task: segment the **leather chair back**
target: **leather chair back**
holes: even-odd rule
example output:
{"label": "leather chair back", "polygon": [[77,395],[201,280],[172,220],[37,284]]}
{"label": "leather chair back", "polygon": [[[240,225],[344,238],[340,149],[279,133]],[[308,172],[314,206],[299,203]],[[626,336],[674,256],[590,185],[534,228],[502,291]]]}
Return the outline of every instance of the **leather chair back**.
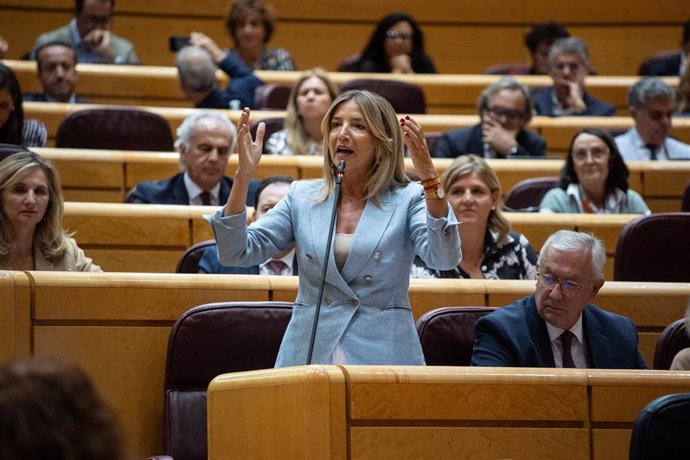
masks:
{"label": "leather chair back", "polygon": [[354,53],[347,56],[339,65],[337,69],[338,72],[357,72],[359,69],[360,53]]}
{"label": "leather chair back", "polygon": [[690,337],[686,328],[685,319],[680,319],[673,322],[664,329],[658,339],[655,350],[653,368],[661,370],[666,370],[670,369],[673,359],[680,350],[690,347]]}
{"label": "leather chair back", "polygon": [[189,310],[174,324],[169,337],[164,388],[164,453],[178,460],[199,460],[207,458],[207,417],[206,394],[208,385],[213,378],[224,373],[273,368],[280,344],[292,312],[292,304],[284,302],[223,302],[202,305]]}
{"label": "leather chair back", "polygon": [[363,78],[349,80],[340,85],[341,92],[356,89],[367,90],[378,94],[388,100],[391,104],[396,112],[400,114],[408,113],[415,114],[421,114],[426,113],[426,108],[424,92],[420,86],[412,83],[397,80],[375,79],[369,79]]}
{"label": "leather chair back", "polygon": [[212,240],[206,240],[195,244],[189,247],[182,255],[177,264],[175,272],[178,273],[199,273],[199,263],[206,249],[216,245],[216,241],[211,239]]}
{"label": "leather chair back", "polygon": [[504,205],[514,211],[523,211],[534,212],[538,211],[539,206],[543,197],[548,191],[557,186],[558,182],[558,177],[536,177],[523,180],[515,184],[504,196]]}
{"label": "leather chair back", "polygon": [[7,157],[16,153],[22,152],[29,151],[29,149],[19,145],[4,143],[0,143],[0,162]]}
{"label": "leather chair back", "polygon": [[173,140],[170,128],[167,121],[160,115],[150,112],[133,108],[111,107],[99,107],[79,110],[69,114],[61,121],[56,138],[56,147],[70,148],[155,151],[164,151],[168,152],[173,150]]}
{"label": "leather chair back", "polygon": [[641,412],[634,423],[630,442],[629,455],[629,460],[683,460],[688,458],[690,454],[690,393],[664,395],[649,403]]}
{"label": "leather chair back", "polygon": [[439,140],[443,135],[443,133],[437,132],[430,132],[425,134],[425,138],[432,158],[435,157],[435,152],[436,146]]}
{"label": "leather chair back", "polygon": [[260,122],[264,122],[266,126],[265,130],[264,139],[264,144],[270,137],[274,133],[283,129],[284,129],[284,117],[276,117],[272,118],[267,118],[260,120],[255,121],[250,124],[250,133],[254,139]]}
{"label": "leather chair back", "polygon": [[690,245],[688,241],[690,233],[690,213],[657,213],[639,217],[627,223],[621,231],[616,248],[614,264],[614,281],[679,282],[690,282]]}
{"label": "leather chair back", "polygon": [[683,195],[682,202],[681,211],[684,212],[690,212],[690,181],[689,181],[685,188]]}
{"label": "leather chair back", "polygon": [[475,339],[474,325],[478,319],[494,311],[497,307],[442,307],[428,312],[421,316],[415,323],[425,357],[426,364],[432,366],[470,366],[471,358]]}
{"label": "leather chair back", "polygon": [[527,64],[499,64],[488,67],[484,69],[483,74],[494,75],[529,75],[530,71],[530,66]]}
{"label": "leather chair back", "polygon": [[679,54],[679,50],[667,50],[658,52],[651,56],[643,60],[638,70],[638,74],[641,76],[645,76],[656,75],[652,70],[658,67],[658,63],[666,61],[671,58]]}
{"label": "leather chair back", "polygon": [[288,104],[291,86],[273,83],[271,84],[264,84],[257,87],[255,91],[255,101],[254,105],[255,109],[286,110]]}

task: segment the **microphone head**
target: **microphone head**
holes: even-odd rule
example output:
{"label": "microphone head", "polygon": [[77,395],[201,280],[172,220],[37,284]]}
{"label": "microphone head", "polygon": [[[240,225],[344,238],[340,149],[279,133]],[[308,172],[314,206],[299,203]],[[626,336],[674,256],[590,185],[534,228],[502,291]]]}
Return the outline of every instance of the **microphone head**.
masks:
{"label": "microphone head", "polygon": [[340,160],[338,165],[337,168],[337,173],[339,174],[343,174],[345,170],[346,164],[344,161],[345,160]]}

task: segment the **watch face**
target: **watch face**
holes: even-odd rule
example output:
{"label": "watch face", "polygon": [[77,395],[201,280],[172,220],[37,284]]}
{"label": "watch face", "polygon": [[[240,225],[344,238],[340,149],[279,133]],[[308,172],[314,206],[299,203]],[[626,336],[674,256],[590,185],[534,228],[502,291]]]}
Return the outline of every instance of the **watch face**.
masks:
{"label": "watch face", "polygon": [[445,190],[444,189],[440,184],[436,190],[436,194],[437,198],[441,199],[444,198],[445,194]]}

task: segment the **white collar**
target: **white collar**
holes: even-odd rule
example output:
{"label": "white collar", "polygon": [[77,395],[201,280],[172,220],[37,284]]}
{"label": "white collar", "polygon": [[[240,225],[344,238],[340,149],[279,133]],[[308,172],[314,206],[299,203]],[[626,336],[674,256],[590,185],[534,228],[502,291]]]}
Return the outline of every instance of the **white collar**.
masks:
{"label": "white collar", "polygon": [[77,22],[76,18],[72,18],[72,19],[69,24],[69,27],[76,46],[80,45],[83,41],[77,27]]}
{"label": "white collar", "polygon": [[[608,193],[604,199],[604,209],[598,209],[598,213],[619,213],[620,206],[625,197],[625,193],[621,189],[616,188],[613,193]],[[578,208],[578,213],[585,213],[583,206],[580,184],[570,183],[566,190],[566,194],[574,198]]]}
{"label": "white collar", "polygon": [[[579,318],[573,326],[568,330],[575,335],[581,345],[584,343],[583,329],[582,320],[582,314],[580,314]],[[545,320],[545,322],[551,343],[559,338],[564,331],[565,330],[561,329]]]}
{"label": "white collar", "polygon": [[[191,178],[187,172],[185,172],[183,177],[185,186],[188,194],[190,204],[201,205],[201,200],[200,195],[203,191]],[[220,181],[208,192],[211,194],[211,205],[215,206],[219,205],[219,191],[221,186]]]}

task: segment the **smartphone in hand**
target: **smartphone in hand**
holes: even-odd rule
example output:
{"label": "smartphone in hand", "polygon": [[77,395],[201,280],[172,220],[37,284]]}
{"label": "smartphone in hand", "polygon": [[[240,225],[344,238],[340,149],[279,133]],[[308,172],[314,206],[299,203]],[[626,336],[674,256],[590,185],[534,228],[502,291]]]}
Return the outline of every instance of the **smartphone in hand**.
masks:
{"label": "smartphone in hand", "polygon": [[179,51],[181,49],[185,46],[189,45],[190,40],[190,36],[186,35],[185,36],[181,35],[174,35],[169,37],[169,47],[170,51],[175,52]]}

